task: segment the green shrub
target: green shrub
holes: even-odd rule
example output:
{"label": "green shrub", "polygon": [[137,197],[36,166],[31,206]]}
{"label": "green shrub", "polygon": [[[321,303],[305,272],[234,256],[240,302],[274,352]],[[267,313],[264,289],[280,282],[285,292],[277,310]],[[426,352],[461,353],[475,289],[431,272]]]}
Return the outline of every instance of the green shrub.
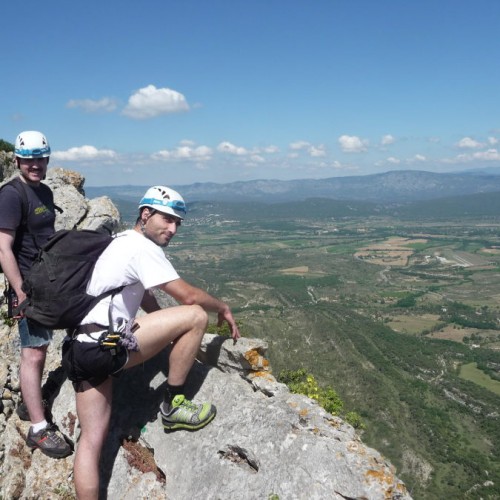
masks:
{"label": "green shrub", "polygon": [[[343,407],[343,402],[333,388],[329,386],[325,387],[320,387],[314,376],[309,373],[303,368],[296,370],[282,370],[278,377],[279,381],[286,384],[292,393],[304,395],[314,400],[329,413],[336,416],[341,415]],[[344,417],[349,424],[356,428],[364,428],[361,418],[356,412],[348,412]]]}
{"label": "green shrub", "polygon": [[366,427],[362,420],[361,416],[356,412],[348,412],[345,416],[345,420],[352,426],[356,429],[363,429]]}
{"label": "green shrub", "polygon": [[[206,330],[207,333],[230,337],[231,335],[230,329],[228,323],[224,322],[222,326],[218,327],[216,323],[209,324]],[[243,338],[243,334],[240,322],[236,321],[236,323],[240,332],[240,333]]]}

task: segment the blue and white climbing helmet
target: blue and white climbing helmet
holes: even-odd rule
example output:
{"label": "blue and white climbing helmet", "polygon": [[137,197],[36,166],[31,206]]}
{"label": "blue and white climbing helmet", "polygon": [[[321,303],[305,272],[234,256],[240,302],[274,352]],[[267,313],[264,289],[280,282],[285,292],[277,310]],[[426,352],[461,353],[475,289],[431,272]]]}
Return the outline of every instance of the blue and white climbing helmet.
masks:
{"label": "blue and white climbing helmet", "polygon": [[146,207],[171,215],[183,220],[186,214],[187,210],[184,200],[180,194],[174,190],[164,186],[155,186],[148,189],[139,204],[139,208]]}
{"label": "blue and white climbing helmet", "polygon": [[15,143],[15,156],[22,158],[40,158],[49,157],[51,153],[50,146],[45,136],[41,132],[35,131],[23,131],[17,137]]}

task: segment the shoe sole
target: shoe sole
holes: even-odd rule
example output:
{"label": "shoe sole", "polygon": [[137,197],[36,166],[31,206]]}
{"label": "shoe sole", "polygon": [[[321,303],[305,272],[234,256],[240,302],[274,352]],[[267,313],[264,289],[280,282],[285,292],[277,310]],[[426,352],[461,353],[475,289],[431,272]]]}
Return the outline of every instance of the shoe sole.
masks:
{"label": "shoe sole", "polygon": [[27,440],[26,443],[29,448],[33,451],[38,448],[42,453],[51,458],[63,458],[67,457],[72,454],[72,450],[68,445],[68,450],[64,451],[56,451],[49,449],[45,449],[37,444],[36,442],[30,441]]}
{"label": "shoe sole", "polygon": [[166,423],[162,415],[162,423],[165,431],[172,431],[181,429],[188,430],[198,430],[204,427],[212,421],[216,415],[215,411],[209,418],[197,425],[190,424],[178,422],[167,422]]}
{"label": "shoe sole", "polygon": [[72,453],[71,449],[66,452],[62,453],[63,452],[56,453],[50,450],[47,450],[42,448],[37,445],[33,446],[28,444],[28,447],[33,451],[36,449],[40,449],[41,452],[47,456],[51,458],[59,459],[61,458],[65,458],[71,455]]}

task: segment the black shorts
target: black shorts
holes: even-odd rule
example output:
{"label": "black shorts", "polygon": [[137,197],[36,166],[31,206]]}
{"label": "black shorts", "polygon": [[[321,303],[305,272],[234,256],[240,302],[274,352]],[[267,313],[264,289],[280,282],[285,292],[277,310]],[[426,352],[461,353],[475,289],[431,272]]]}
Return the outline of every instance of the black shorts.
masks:
{"label": "black shorts", "polygon": [[62,350],[62,365],[68,377],[73,383],[74,387],[77,392],[81,391],[82,387],[81,383],[85,381],[89,383],[92,387],[96,387],[103,383],[111,375],[118,376],[121,371],[128,360],[128,350],[121,346],[116,347],[115,354],[110,350],[103,350],[97,342],[80,342],[76,340],[66,340],[63,345]]}

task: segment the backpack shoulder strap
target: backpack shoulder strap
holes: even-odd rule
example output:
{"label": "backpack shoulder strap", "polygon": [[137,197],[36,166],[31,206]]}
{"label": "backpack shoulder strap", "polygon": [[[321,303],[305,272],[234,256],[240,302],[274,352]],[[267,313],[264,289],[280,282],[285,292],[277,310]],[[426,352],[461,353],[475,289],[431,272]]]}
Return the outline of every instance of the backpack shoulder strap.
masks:
{"label": "backpack shoulder strap", "polygon": [[53,191],[50,188],[50,187],[43,183],[40,183],[40,187],[46,191],[50,196],[51,200],[51,203],[55,211],[57,211],[62,214],[64,211],[62,208],[55,204],[54,199]]}
{"label": "backpack shoulder strap", "polygon": [[3,189],[6,185],[10,185],[15,188],[19,195],[21,199],[22,203],[22,215],[21,224],[29,233],[28,222],[28,216],[29,208],[28,197],[26,192],[26,188],[23,182],[17,177],[8,182],[2,186]]}

